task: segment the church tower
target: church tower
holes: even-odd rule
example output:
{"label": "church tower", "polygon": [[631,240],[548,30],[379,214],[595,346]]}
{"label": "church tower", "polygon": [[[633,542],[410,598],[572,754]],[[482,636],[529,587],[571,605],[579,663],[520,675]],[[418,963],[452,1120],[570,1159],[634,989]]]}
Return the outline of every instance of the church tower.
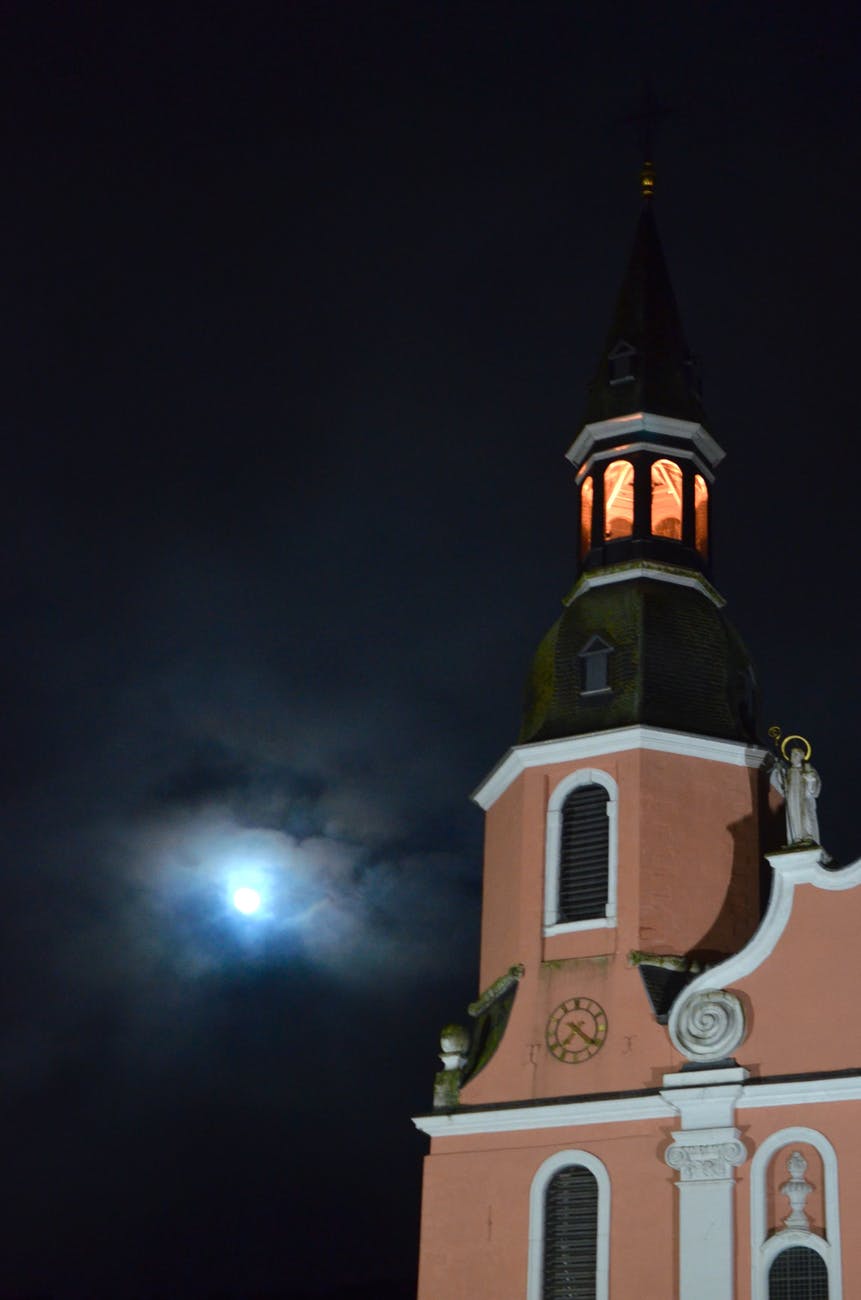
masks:
{"label": "church tower", "polygon": [[[861,1214],[861,1037],[850,991],[837,995],[821,958],[838,930],[861,973],[850,929],[861,925],[861,864],[838,871],[808,835],[763,859],[772,757],[757,741],[756,683],[750,659],[712,581],[712,510],[723,452],[707,426],[694,358],[688,349],[655,223],[653,169],[646,163],[633,247],[579,430],[567,453],[576,477],[580,574],[533,658],[519,738],[474,794],[486,818],[479,998],[468,1009],[468,1023],[444,1029],[433,1112],[414,1121],[432,1140],[425,1167],[419,1300],[726,1300],[819,1300],[861,1294],[861,1247],[850,1261],[839,1240],[838,1162],[852,1169],[851,1204]],[[823,1026],[822,1007],[836,998],[856,1036]]]}

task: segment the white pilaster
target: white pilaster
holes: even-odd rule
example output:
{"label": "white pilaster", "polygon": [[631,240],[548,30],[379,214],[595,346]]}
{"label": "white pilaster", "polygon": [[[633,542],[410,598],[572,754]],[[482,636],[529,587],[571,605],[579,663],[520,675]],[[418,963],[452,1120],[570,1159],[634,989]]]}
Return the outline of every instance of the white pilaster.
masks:
{"label": "white pilaster", "polygon": [[715,1070],[665,1076],[662,1096],[680,1115],[682,1127],[673,1134],[673,1144],[664,1155],[668,1165],[679,1172],[679,1300],[733,1300],[735,1263],[733,1234],[735,1167],[744,1162],[747,1153],[732,1122],[746,1072],[738,1069]]}

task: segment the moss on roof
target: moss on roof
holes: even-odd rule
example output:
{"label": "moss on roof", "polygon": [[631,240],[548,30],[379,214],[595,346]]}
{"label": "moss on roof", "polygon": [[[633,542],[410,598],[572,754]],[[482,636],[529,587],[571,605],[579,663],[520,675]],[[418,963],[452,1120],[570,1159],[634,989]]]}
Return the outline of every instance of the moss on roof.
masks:
{"label": "moss on roof", "polygon": [[[720,738],[756,740],[756,690],[750,656],[724,612],[699,588],[654,579],[634,578],[587,589],[575,598],[540,643],[528,681],[519,744],[636,724],[652,725]],[[609,660],[609,692],[582,695],[582,649],[596,633],[613,647]]]}

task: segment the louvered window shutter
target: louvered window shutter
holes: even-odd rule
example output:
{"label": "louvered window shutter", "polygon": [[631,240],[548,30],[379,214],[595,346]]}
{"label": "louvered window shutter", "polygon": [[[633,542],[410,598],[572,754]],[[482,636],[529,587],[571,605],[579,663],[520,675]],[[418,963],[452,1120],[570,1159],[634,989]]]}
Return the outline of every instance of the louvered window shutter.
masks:
{"label": "louvered window shutter", "polygon": [[559,872],[558,923],[569,922],[605,917],[608,898],[609,863],[609,845],[608,792],[603,786],[592,784],[575,788],[562,804]]}
{"label": "louvered window shutter", "polygon": [[828,1300],[829,1292],[827,1265],[821,1256],[810,1247],[796,1246],[785,1250],[776,1256],[769,1269],[769,1300]]}
{"label": "louvered window shutter", "polygon": [[597,1242],[598,1186],[594,1175],[586,1168],[574,1165],[558,1171],[548,1184],[545,1195],[544,1256],[542,1300],[595,1300],[597,1283]]}

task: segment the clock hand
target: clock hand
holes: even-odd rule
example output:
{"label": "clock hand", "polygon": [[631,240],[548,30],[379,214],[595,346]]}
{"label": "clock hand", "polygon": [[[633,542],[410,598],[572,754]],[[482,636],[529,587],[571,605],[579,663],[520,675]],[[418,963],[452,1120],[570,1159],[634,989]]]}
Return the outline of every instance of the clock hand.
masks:
{"label": "clock hand", "polygon": [[573,1031],[564,1042],[563,1046],[568,1044],[573,1038],[575,1033],[579,1035],[589,1046],[596,1046],[596,1040],[588,1037],[579,1025],[575,1022],[568,1022],[566,1027]]}

